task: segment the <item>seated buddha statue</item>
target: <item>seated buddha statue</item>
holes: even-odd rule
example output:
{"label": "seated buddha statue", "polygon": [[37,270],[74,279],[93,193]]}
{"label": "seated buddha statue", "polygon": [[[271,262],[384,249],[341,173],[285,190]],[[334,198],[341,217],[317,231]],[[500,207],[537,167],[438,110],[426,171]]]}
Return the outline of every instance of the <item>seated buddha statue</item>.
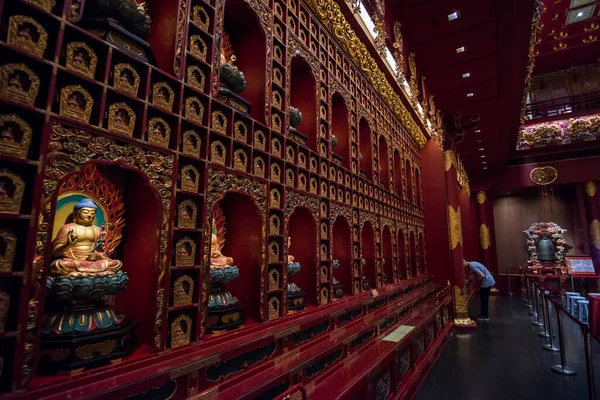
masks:
{"label": "seated buddha statue", "polygon": [[115,273],[121,269],[122,265],[121,261],[112,259],[105,252],[103,246],[106,236],[104,229],[93,224],[98,207],[90,198],[83,198],[73,207],[73,221],[62,226],[52,245],[53,255],[58,258],[51,263],[51,271],[53,275],[71,276],[84,275],[106,275]]}
{"label": "seated buddha statue", "polygon": [[224,256],[221,251],[222,246],[220,244],[217,235],[213,232],[211,235],[211,257],[210,264],[211,268],[217,267],[216,268],[230,267],[234,264],[234,259],[230,257]]}

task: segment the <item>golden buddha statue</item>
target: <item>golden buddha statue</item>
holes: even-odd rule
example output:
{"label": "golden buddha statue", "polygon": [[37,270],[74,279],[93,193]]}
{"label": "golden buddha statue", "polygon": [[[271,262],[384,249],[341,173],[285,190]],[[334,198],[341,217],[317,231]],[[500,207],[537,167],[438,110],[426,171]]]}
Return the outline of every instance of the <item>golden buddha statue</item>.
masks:
{"label": "golden buddha statue", "polygon": [[230,257],[224,256],[221,251],[223,246],[219,240],[216,233],[216,229],[213,222],[213,231],[211,235],[211,261],[210,259],[211,268],[215,267],[219,268],[232,266],[234,262],[234,259]]}
{"label": "golden buddha statue", "polygon": [[53,275],[71,276],[84,275],[104,275],[113,274],[120,270],[122,265],[121,261],[112,259],[105,253],[103,247],[106,236],[104,229],[93,224],[98,207],[90,198],[83,198],[73,207],[73,222],[67,223],[61,228],[53,242],[53,256],[60,257],[51,263],[51,271]]}

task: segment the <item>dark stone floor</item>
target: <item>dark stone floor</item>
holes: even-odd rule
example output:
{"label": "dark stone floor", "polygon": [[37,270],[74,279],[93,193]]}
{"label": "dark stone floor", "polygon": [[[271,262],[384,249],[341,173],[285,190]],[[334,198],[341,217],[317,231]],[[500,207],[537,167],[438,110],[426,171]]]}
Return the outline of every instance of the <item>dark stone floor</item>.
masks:
{"label": "dark stone floor", "polygon": [[[531,324],[532,318],[523,304],[520,294],[511,296],[491,296],[490,301],[490,311],[491,323],[480,323],[476,332],[469,334],[453,334],[437,363],[430,372],[416,396],[417,400],[443,399],[478,400],[552,400],[557,399],[588,400],[587,383],[582,335],[579,327],[566,318],[562,318],[565,322],[567,361],[567,366],[576,371],[576,376],[566,377],[550,371],[550,366],[560,363],[560,352],[548,352],[540,347],[547,341],[536,334],[541,329]],[[596,390],[596,398],[600,400],[600,345],[592,340],[594,358]],[[472,315],[478,315],[479,299],[476,297],[470,309]],[[555,311],[551,309],[552,322],[557,344],[558,337]]]}

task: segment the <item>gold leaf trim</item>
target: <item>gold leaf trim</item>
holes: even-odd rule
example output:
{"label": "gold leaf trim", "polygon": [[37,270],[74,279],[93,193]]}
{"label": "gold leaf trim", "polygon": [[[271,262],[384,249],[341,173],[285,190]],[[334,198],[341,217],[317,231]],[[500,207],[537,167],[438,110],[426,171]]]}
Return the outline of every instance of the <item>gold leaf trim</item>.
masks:
{"label": "gold leaf trim", "polygon": [[585,191],[587,195],[591,197],[595,196],[596,192],[597,192],[595,183],[593,182],[587,182],[585,186]]}
{"label": "gold leaf trim", "polygon": [[487,199],[486,193],[483,191],[479,191],[477,194],[477,202],[480,204],[484,204]]}
{"label": "gold leaf trim", "polygon": [[388,105],[422,149],[427,142],[427,138],[415,121],[409,111],[404,105],[400,97],[396,93],[387,80],[385,75],[379,68],[373,57],[371,57],[368,49],[360,40],[344,16],[338,4],[333,0],[307,0],[307,2],[317,16],[350,57]]}
{"label": "gold leaf trim", "polygon": [[461,213],[460,206],[455,210],[452,206],[448,206],[449,229],[450,233],[450,245],[452,250],[456,248],[459,243],[462,248],[463,241],[462,232]]}
{"label": "gold leaf trim", "polygon": [[480,244],[482,249],[487,250],[490,246],[490,232],[488,226],[485,224],[481,224],[479,230],[479,236]]}

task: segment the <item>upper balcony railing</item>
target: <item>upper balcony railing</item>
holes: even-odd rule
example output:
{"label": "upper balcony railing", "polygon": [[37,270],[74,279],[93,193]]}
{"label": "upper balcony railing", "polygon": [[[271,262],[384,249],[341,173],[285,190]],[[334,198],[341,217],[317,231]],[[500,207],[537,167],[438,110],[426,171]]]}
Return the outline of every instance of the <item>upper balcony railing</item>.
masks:
{"label": "upper balcony railing", "polygon": [[525,116],[527,121],[548,120],[552,120],[557,118],[572,117],[568,114],[575,114],[579,115],[588,114],[583,111],[598,112],[600,109],[600,92],[593,92],[584,94],[565,97],[539,102],[531,103],[526,106]]}

